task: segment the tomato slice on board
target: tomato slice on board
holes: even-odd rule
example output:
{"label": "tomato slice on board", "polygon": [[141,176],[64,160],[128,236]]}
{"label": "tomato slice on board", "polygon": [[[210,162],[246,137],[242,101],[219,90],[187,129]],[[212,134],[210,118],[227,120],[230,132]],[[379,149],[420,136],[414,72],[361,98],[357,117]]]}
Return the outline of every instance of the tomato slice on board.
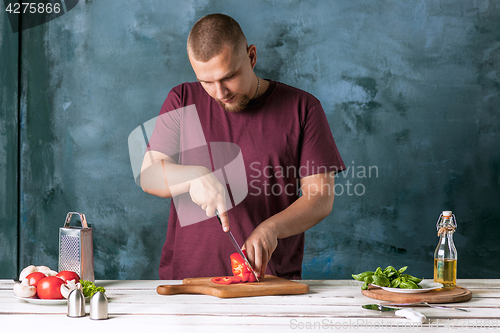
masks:
{"label": "tomato slice on board", "polygon": [[213,282],[219,284],[227,285],[240,282],[240,280],[232,276],[224,276],[222,277],[215,277],[210,280]]}
{"label": "tomato slice on board", "polygon": [[243,258],[238,252],[234,253],[230,256],[233,275],[237,278],[242,282],[255,282],[256,278],[248,267],[245,260]]}

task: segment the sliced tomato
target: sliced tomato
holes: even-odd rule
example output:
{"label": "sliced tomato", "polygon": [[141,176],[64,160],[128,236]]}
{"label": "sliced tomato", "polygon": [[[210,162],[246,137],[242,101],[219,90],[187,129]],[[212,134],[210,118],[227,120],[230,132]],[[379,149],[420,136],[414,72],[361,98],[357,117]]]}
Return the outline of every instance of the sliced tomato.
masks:
{"label": "sliced tomato", "polygon": [[210,280],[213,282],[219,284],[227,285],[240,282],[241,281],[237,278],[233,276],[225,276],[221,277],[215,277]]}

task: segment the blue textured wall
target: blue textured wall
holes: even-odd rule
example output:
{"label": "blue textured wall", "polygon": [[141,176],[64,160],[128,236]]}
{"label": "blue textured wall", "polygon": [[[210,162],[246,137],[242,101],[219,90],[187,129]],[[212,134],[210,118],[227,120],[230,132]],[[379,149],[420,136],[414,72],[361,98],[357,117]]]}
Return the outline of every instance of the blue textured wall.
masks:
{"label": "blue textured wall", "polygon": [[[483,0],[367,1],[81,1],[71,12],[46,24],[21,32],[21,147],[16,148],[17,126],[4,126],[16,110],[16,68],[6,74],[2,63],[2,92],[0,176],[5,179],[4,165],[10,165],[9,176],[17,174],[10,159],[21,153],[20,265],[42,264],[57,268],[58,231],[68,210],[84,212],[94,229],[96,279],[155,279],[165,236],[169,202],[144,193],[135,185],[129,161],[127,137],[134,128],[157,115],[169,89],[182,82],[196,80],[184,51],[187,35],[198,18],[213,11],[232,15],[241,25],[250,43],[256,44],[258,53],[257,72],[260,76],[289,84],[313,93],[323,104],[333,133],[348,170],[337,178],[337,195],[331,215],[307,233],[303,278],[349,278],[351,273],[387,265],[410,265],[409,273],[432,278],[432,254],[437,243],[435,223],[442,210],[453,210],[459,222],[455,238],[459,255],[458,278],[500,278],[500,246],[496,238],[500,231],[500,24],[500,2]],[[16,242],[0,243],[0,277],[15,276],[3,263],[16,261]],[[17,233],[17,214],[2,211],[0,240]],[[3,24],[1,58],[18,56],[6,45],[17,45],[2,16]],[[0,187],[0,207],[11,207],[14,203],[5,187]]]}
{"label": "blue textured wall", "polygon": [[17,265],[18,247],[17,243],[18,227],[18,172],[17,168],[18,164],[18,48],[18,36],[12,33],[7,16],[2,14],[0,18],[0,277],[9,277],[17,275]]}

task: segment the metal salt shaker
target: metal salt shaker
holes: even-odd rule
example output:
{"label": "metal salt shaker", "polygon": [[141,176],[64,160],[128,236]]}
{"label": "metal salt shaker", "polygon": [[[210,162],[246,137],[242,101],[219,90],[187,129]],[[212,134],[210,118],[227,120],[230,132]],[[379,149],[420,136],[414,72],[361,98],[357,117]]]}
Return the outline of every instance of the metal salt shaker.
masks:
{"label": "metal salt shaker", "polygon": [[79,289],[75,289],[70,292],[70,293],[68,297],[67,306],[68,304],[68,314],[66,314],[70,317],[82,317],[86,315],[85,308],[85,299],[83,293]]}
{"label": "metal salt shaker", "polygon": [[108,319],[108,300],[106,296],[103,292],[97,292],[91,297],[90,304],[90,319],[98,320],[107,319]]}

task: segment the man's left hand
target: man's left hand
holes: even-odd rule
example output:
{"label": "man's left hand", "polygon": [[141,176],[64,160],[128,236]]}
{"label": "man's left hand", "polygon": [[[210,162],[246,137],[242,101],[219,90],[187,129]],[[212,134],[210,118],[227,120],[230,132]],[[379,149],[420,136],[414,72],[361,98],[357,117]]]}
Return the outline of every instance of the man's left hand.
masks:
{"label": "man's left hand", "polygon": [[242,248],[245,249],[250,263],[254,269],[259,279],[264,277],[267,266],[272,254],[276,248],[278,243],[277,232],[275,231],[264,222],[259,225],[251,234],[244,244]]}

